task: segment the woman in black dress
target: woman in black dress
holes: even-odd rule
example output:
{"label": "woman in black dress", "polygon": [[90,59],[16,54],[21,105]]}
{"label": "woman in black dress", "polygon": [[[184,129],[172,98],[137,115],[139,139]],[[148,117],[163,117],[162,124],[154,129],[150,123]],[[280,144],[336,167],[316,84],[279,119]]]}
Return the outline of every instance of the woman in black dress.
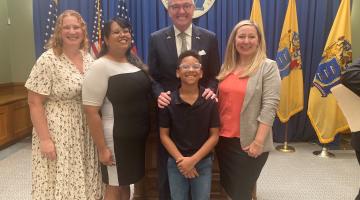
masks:
{"label": "woman in black dress", "polygon": [[130,189],[129,185],[138,181],[144,176],[145,160],[145,142],[149,129],[149,102],[151,99],[151,80],[144,69],[144,65],[139,58],[131,53],[132,41],[131,26],[128,21],[120,18],[115,18],[104,25],[103,31],[104,35],[104,43],[98,59],[93,64],[91,68],[86,75],[83,85],[83,103],[85,106],[85,112],[89,122],[90,132],[98,149],[99,155],[99,159],[102,164],[102,169],[103,181],[106,185],[105,200],[116,199],[129,199],[130,195]]}

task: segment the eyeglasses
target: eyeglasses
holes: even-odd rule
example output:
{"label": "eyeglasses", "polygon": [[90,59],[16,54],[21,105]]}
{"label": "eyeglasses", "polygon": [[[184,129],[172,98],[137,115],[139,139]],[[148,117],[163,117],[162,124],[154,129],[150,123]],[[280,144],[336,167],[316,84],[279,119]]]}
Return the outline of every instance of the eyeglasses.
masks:
{"label": "eyeglasses", "polygon": [[118,35],[122,34],[123,35],[130,34],[130,30],[126,28],[124,29],[116,29],[110,32],[112,35]]}
{"label": "eyeglasses", "polygon": [[179,65],[179,68],[183,69],[181,70],[185,70],[187,71],[191,69],[189,68],[191,68],[196,71],[200,70],[202,66],[200,63],[197,63],[193,64],[189,65],[191,64],[183,64]]}
{"label": "eyeglasses", "polygon": [[180,11],[181,8],[187,12],[189,12],[193,6],[193,4],[187,3],[183,4],[174,4],[169,6],[170,8],[171,9],[176,12]]}

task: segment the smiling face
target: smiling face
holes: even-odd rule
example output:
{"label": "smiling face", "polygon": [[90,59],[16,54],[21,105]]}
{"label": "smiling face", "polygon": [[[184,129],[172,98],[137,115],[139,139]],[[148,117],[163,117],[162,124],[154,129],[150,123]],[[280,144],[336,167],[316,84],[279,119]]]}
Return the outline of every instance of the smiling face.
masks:
{"label": "smiling face", "polygon": [[236,33],[235,40],[235,46],[236,50],[242,58],[247,57],[254,57],[258,49],[260,41],[259,40],[258,32],[254,26],[248,25],[244,25],[239,28]]}
{"label": "smiling face", "polygon": [[198,59],[192,56],[187,56],[182,59],[180,64],[177,70],[176,71],[176,76],[181,79],[181,84],[192,85],[196,84],[197,85],[199,80],[201,79],[203,74],[202,67]]}
{"label": "smiling face", "polygon": [[195,10],[195,8],[193,0],[169,0],[168,5],[168,13],[172,21],[176,28],[177,28],[182,32],[186,30],[189,27],[192,22],[192,18]]}
{"label": "smiling face", "polygon": [[78,19],[74,16],[68,15],[70,16],[65,16],[63,19],[61,29],[61,37],[63,45],[63,46],[68,47],[74,47],[78,48],[81,46],[80,45],[84,39],[84,32]]}
{"label": "smiling face", "polygon": [[113,51],[113,50],[117,51],[121,51],[125,53],[130,47],[132,39],[131,37],[131,33],[129,29],[130,28],[123,28],[115,21],[111,23],[109,36],[107,37],[105,37],[105,41],[108,47],[109,47],[109,51]]}

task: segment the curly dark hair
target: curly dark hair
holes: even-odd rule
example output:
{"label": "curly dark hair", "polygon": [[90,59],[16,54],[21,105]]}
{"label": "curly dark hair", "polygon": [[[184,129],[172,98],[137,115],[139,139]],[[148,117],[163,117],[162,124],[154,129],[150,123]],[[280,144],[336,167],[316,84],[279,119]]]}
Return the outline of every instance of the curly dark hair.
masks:
{"label": "curly dark hair", "polygon": [[199,53],[193,50],[187,50],[183,52],[179,55],[177,66],[179,67],[179,66],[184,58],[191,56],[195,58],[199,61],[200,64],[201,62],[201,56],[198,54]]}

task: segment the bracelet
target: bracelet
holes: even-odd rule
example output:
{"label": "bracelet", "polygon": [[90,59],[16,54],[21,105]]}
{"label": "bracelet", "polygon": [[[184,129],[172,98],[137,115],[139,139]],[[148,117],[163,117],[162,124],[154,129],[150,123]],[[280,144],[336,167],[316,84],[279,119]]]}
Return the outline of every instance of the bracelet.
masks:
{"label": "bracelet", "polygon": [[265,146],[259,143],[255,140],[254,139],[253,143],[258,146],[263,148]]}

